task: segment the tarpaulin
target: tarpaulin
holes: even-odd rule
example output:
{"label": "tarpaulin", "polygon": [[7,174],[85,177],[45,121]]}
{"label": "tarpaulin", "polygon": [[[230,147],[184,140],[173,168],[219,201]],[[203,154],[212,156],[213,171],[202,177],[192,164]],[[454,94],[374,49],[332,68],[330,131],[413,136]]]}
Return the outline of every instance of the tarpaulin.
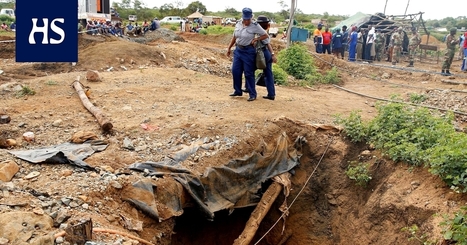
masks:
{"label": "tarpaulin", "polygon": [[[301,148],[305,141],[304,137],[298,137],[294,144],[290,144],[286,134],[282,133],[278,138],[276,144],[272,147],[268,148],[264,142],[257,152],[256,150],[250,155],[243,158],[231,160],[223,166],[207,168],[205,172],[202,176],[198,176],[187,169],[182,167],[179,163],[173,159],[161,162],[147,162],[135,163],[129,166],[129,169],[148,172],[154,175],[163,176],[161,175],[170,176],[182,185],[185,190],[206,215],[208,219],[213,219],[215,212],[226,209],[231,209],[256,205],[261,197],[258,193],[261,187],[261,184],[277,175],[288,172],[298,165],[301,154]],[[127,198],[138,208],[153,215],[157,215],[156,205],[152,202],[131,194],[138,191],[130,191]],[[143,188],[145,192],[154,194],[151,186],[137,182],[131,188],[136,189]],[[180,213],[181,207],[180,202],[173,201],[174,206],[167,206],[167,208],[173,209],[173,214]]]}
{"label": "tarpaulin", "polygon": [[71,164],[82,168],[89,169],[94,169],[84,161],[85,159],[96,152],[102,151],[106,149],[109,144],[105,142],[100,140],[90,140],[92,141],[87,141],[81,144],[69,143],[64,143],[59,145],[47,147],[40,148],[31,150],[13,151],[8,152],[23,160],[33,163],[40,163],[63,164]]}
{"label": "tarpaulin", "polygon": [[294,42],[306,42],[308,38],[308,30],[306,29],[294,27],[292,27],[291,32],[291,41]]}

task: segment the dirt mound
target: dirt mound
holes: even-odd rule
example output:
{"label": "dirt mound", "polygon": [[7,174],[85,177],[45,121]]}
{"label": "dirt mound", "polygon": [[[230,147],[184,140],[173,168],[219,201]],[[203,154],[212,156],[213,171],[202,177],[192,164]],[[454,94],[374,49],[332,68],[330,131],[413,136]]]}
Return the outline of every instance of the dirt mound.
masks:
{"label": "dirt mound", "polygon": [[140,43],[162,42],[175,42],[173,41],[180,42],[185,42],[184,38],[180,36],[173,31],[165,28],[161,28],[154,31],[150,31],[146,33],[143,37],[138,37],[132,38],[134,37],[129,37],[130,40]]}
{"label": "dirt mound", "polygon": [[[445,48],[445,44],[437,39],[433,36],[429,36],[429,40],[427,35],[422,35],[421,38],[421,44],[425,44],[437,46],[440,48]],[[428,42],[427,44],[427,40],[428,38]]]}
{"label": "dirt mound", "polygon": [[0,36],[0,58],[3,59],[11,59],[15,58],[15,41],[14,43],[15,38],[14,37],[6,36]]}
{"label": "dirt mound", "polygon": [[157,51],[154,47],[122,40],[115,40],[95,44],[83,49],[79,53],[79,61],[76,67],[78,69],[84,69],[103,70],[112,67],[114,68],[111,70],[123,70],[137,67],[143,65],[156,64],[160,64],[164,62],[164,58],[160,51]]}

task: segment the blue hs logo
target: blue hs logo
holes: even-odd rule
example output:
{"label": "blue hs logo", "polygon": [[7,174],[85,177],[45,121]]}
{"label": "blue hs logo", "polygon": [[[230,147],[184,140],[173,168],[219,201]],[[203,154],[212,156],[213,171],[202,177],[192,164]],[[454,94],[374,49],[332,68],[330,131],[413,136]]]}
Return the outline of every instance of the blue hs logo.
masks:
{"label": "blue hs logo", "polygon": [[78,58],[78,21],[77,2],[72,0],[43,0],[39,1],[23,0],[16,0],[16,62],[77,62]]}

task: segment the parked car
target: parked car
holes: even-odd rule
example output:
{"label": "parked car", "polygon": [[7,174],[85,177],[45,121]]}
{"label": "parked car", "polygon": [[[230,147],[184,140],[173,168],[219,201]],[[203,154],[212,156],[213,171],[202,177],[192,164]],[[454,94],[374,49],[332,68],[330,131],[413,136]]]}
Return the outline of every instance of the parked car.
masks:
{"label": "parked car", "polygon": [[234,18],[226,18],[224,23],[227,25],[235,25],[237,22],[238,21]]}
{"label": "parked car", "polygon": [[15,13],[13,9],[1,9],[0,11],[0,15],[7,15],[13,18],[15,18]]}
{"label": "parked car", "polygon": [[129,20],[130,21],[134,22],[137,21],[137,16],[135,15],[130,15],[128,16]]}
{"label": "parked car", "polygon": [[179,16],[167,16],[165,17],[161,20],[160,21],[161,24],[178,24],[182,21],[184,20]]}

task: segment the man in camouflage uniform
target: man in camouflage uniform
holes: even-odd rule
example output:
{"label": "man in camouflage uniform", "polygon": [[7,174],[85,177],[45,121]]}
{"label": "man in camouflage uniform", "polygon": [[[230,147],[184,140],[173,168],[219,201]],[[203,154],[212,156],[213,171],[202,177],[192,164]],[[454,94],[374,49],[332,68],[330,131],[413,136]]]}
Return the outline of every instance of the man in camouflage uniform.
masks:
{"label": "man in camouflage uniform", "polygon": [[376,57],[377,61],[381,61],[381,59],[384,53],[386,38],[384,34],[380,32],[382,31],[378,29],[377,31],[376,29],[376,41],[375,39],[376,47],[375,45],[376,51]]}
{"label": "man in camouflage uniform", "polygon": [[421,39],[416,28],[414,27],[412,27],[412,36],[409,41],[409,63],[408,67],[413,67],[414,61],[415,52],[421,42]]}
{"label": "man in camouflage uniform", "polygon": [[402,28],[403,27],[399,27],[396,32],[392,34],[391,38],[391,42],[393,46],[392,59],[392,65],[396,65],[396,62],[399,63],[402,50],[403,35]]}
{"label": "man in camouflage uniform", "polygon": [[453,60],[455,53],[455,49],[456,47],[459,42],[459,40],[456,36],[457,29],[453,27],[450,31],[450,35],[447,36],[446,41],[447,49],[445,55],[445,59],[443,63],[441,75],[448,76],[452,75],[451,74],[449,70]]}

